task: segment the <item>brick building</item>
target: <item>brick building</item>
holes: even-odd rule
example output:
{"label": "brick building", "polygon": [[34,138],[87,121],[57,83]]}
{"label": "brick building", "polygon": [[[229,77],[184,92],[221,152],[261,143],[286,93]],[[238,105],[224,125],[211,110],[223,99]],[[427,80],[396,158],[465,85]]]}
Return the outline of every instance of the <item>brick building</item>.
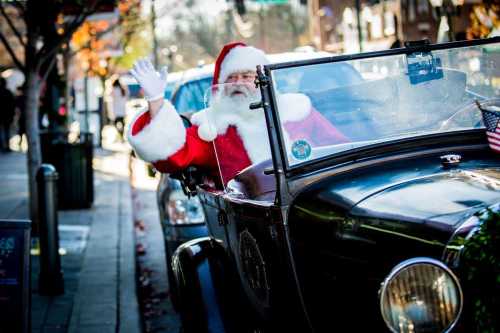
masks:
{"label": "brick building", "polygon": [[309,7],[311,40],[320,49],[337,53],[353,53],[361,51],[370,51],[388,49],[397,41],[416,40],[427,38],[432,42],[465,39],[471,23],[471,17],[477,13],[477,7],[482,5],[484,0],[363,0],[309,0]]}

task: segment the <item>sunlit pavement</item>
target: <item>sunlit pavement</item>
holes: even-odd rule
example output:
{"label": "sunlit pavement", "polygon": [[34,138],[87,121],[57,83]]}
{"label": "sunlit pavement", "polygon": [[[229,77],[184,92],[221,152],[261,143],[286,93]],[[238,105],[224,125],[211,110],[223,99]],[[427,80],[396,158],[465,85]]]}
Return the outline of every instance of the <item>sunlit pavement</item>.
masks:
{"label": "sunlit pavement", "polygon": [[[108,132],[103,138],[103,148],[95,148],[93,162],[95,199],[91,209],[58,211],[61,263],[64,276],[64,294],[56,296],[43,296],[38,293],[39,251],[36,242],[32,250],[31,271],[32,293],[31,320],[32,332],[140,332],[140,316],[136,292],[133,227],[131,196],[129,178],[129,149],[127,145],[112,138],[113,129],[104,128]],[[10,147],[17,151],[0,155],[0,218],[14,219],[28,218],[26,157],[24,146],[19,151],[18,138],[12,138]]]}
{"label": "sunlit pavement", "polygon": [[139,284],[138,288],[140,304],[142,310],[144,327],[145,332],[154,332],[175,333],[179,332],[180,326],[179,318],[173,309],[170,299],[164,248],[164,240],[156,200],[156,189],[159,177],[152,177],[148,176],[146,164],[139,159],[133,158],[131,162],[132,177],[131,178],[133,203],[133,211],[137,249],[136,253],[139,276]]}
{"label": "sunlit pavement", "polygon": [[[116,129],[107,125],[103,130],[102,150],[97,150],[93,161],[94,169],[99,171],[106,175],[126,176],[130,179],[132,198],[132,212],[135,229],[135,237],[138,274],[138,294],[144,332],[178,333],[180,329],[180,321],[170,301],[162,227],[160,223],[156,199],[156,189],[158,185],[159,177],[152,177],[148,175],[146,163],[130,155],[130,146],[119,139]],[[100,156],[113,152],[112,157],[104,158]]]}

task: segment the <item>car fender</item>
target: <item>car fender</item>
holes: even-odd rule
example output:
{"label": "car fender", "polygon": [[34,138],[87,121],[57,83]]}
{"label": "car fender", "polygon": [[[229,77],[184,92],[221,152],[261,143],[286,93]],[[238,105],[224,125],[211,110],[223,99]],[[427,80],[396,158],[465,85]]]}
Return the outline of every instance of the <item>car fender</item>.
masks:
{"label": "car fender", "polygon": [[207,237],[192,240],[179,246],[172,257],[172,270],[178,298],[179,310],[183,327],[185,332],[232,332],[234,318],[230,311],[235,308],[232,304],[234,295],[230,282],[225,275],[227,261],[223,247],[214,239]]}

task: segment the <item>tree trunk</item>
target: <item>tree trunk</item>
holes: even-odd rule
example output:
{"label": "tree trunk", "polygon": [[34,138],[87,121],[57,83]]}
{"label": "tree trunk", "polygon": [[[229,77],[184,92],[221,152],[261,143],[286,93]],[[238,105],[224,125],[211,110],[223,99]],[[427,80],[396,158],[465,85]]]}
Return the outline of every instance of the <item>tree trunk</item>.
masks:
{"label": "tree trunk", "polygon": [[298,19],[298,15],[294,12],[293,8],[289,5],[287,7],[287,16],[289,25],[290,25],[292,37],[291,40],[292,44],[290,48],[292,49],[298,46],[299,46],[299,39],[300,33],[296,20]]}
{"label": "tree trunk", "polygon": [[37,233],[39,225],[38,206],[38,202],[37,201],[38,195],[36,179],[36,174],[42,162],[39,129],[39,114],[38,105],[40,89],[40,84],[37,71],[29,68],[26,72],[26,85],[24,94],[25,98],[25,105],[26,133],[28,141],[28,146],[27,163],[28,171],[29,191],[30,195],[29,197],[30,217],[32,221],[32,227],[35,235]]}

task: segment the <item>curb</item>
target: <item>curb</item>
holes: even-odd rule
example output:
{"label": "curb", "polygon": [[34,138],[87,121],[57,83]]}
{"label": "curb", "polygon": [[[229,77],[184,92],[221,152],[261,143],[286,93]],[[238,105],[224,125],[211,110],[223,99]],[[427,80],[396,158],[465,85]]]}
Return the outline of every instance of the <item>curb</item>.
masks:
{"label": "curb", "polygon": [[136,266],[135,239],[132,212],[132,199],[130,183],[127,183],[122,191],[123,195],[121,200],[127,200],[129,204],[121,204],[120,217],[120,239],[120,273],[119,304],[120,304],[118,332],[135,333],[141,333],[141,324],[140,313],[138,301],[136,277],[137,273]]}

